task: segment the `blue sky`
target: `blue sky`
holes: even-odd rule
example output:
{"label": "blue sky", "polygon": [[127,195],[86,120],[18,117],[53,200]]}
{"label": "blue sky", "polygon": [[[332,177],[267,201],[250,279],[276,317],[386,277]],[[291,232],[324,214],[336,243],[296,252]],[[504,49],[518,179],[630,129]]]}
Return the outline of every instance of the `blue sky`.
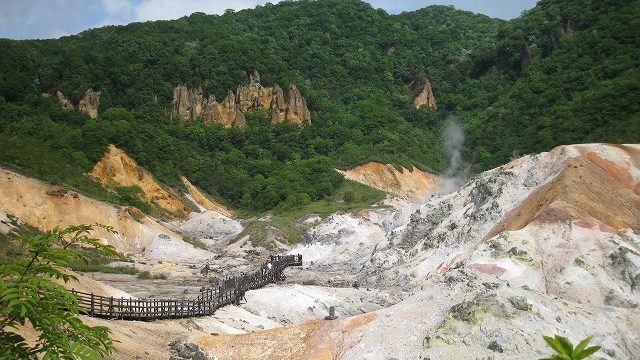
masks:
{"label": "blue sky", "polygon": [[[56,38],[61,36],[75,34],[86,29],[109,25],[117,25],[143,21],[166,19],[175,19],[198,11],[210,14],[221,14],[227,9],[239,10],[265,4],[266,0],[0,0],[0,38],[24,39],[43,38]],[[522,11],[535,6],[535,0],[366,0],[376,8],[383,8],[390,13],[414,10],[435,4],[452,5],[459,9],[467,10],[504,19],[508,19],[519,16]],[[272,4],[279,1],[271,0]]]}

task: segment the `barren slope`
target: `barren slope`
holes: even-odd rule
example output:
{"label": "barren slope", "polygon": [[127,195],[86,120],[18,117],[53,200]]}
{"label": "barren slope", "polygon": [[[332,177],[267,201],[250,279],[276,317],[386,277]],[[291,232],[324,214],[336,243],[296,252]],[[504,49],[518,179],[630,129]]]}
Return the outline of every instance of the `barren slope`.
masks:
{"label": "barren slope", "polygon": [[100,161],[95,165],[90,174],[97,181],[104,185],[133,186],[138,186],[144,193],[148,201],[153,202],[162,208],[171,212],[183,215],[188,214],[188,207],[180,200],[176,194],[160,185],[151,174],[142,168],[124,152],[113,145],[109,145],[108,150]]}
{"label": "barren slope", "polygon": [[13,216],[22,222],[35,227],[43,231],[52,229],[57,226],[63,227],[72,225],[97,223],[112,226],[117,234],[108,233],[99,228],[94,231],[93,236],[104,239],[119,251],[124,253],[137,252],[149,246],[159,234],[168,234],[175,238],[182,238],[134,208],[123,208],[89,198],[83,195],[5,170],[0,168],[0,209],[4,212]]}
{"label": "barren slope", "polygon": [[337,170],[348,179],[359,182],[372,187],[392,194],[414,202],[422,202],[426,200],[429,195],[435,193],[440,185],[441,179],[437,176],[423,171],[414,167],[410,170],[403,168],[399,172],[392,164],[383,164],[374,162],[370,162],[345,171]]}
{"label": "barren slope", "polygon": [[188,190],[189,194],[198,205],[204,209],[200,210],[209,210],[217,212],[222,215],[230,218],[235,216],[234,212],[223,205],[219,203],[214,200],[209,196],[205,194],[195,186],[186,178],[182,175],[181,179],[184,184]]}
{"label": "barren slope", "polygon": [[[330,273],[334,282],[357,282],[362,286],[383,286],[413,292],[413,296],[391,307],[377,311],[376,318],[345,338],[347,349],[339,351],[348,359],[426,358],[439,359],[475,359],[479,357],[501,359],[532,359],[549,354],[541,335],[562,334],[576,341],[592,334],[603,349],[598,355],[603,359],[636,358],[640,352],[640,293],[636,279],[640,276],[639,192],[640,174],[640,145],[587,144],[559,147],[547,153],[524,157],[504,166],[478,175],[455,193],[434,196],[421,206],[407,206],[396,211],[382,210],[332,216],[309,231],[304,243],[290,252],[303,254],[307,261],[305,273]],[[240,347],[257,346],[263,340],[245,338]],[[215,346],[202,342],[214,354],[218,354]]]}

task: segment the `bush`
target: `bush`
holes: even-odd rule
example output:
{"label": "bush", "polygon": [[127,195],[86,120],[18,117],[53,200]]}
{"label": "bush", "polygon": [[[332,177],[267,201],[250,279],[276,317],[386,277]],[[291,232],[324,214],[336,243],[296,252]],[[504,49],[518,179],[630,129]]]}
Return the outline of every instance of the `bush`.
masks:
{"label": "bush", "polygon": [[148,271],[144,271],[139,273],[137,277],[138,279],[147,280],[151,280],[160,279],[164,280],[168,278],[168,276],[164,273],[156,274],[152,274]]}
{"label": "bush", "polygon": [[143,271],[139,273],[137,277],[139,279],[147,280],[152,278],[151,273],[148,271]]}
{"label": "bush", "polygon": [[588,337],[582,341],[574,348],[571,342],[567,338],[557,335],[554,337],[543,336],[546,343],[554,350],[555,354],[547,358],[540,359],[542,360],[581,360],[586,358],[598,351],[602,347],[598,346],[586,347],[593,337]]}
{"label": "bush", "polygon": [[[0,359],[92,359],[103,358],[113,350],[113,344],[109,337],[111,332],[105,327],[91,327],[85,324],[78,318],[79,310],[78,298],[53,280],[57,279],[65,282],[77,278],[67,273],[68,263],[82,258],[82,254],[71,245],[89,246],[103,252],[106,256],[115,256],[117,252],[110,246],[101,244],[99,240],[89,237],[92,227],[84,225],[56,229],[22,240],[23,255],[5,259],[0,264]],[[24,326],[28,322],[38,335],[38,342],[29,342],[17,332],[18,326]]]}
{"label": "bush", "polygon": [[348,191],[344,193],[344,195],[343,199],[345,203],[350,204],[354,202],[355,200],[355,196],[353,192],[352,191]]}

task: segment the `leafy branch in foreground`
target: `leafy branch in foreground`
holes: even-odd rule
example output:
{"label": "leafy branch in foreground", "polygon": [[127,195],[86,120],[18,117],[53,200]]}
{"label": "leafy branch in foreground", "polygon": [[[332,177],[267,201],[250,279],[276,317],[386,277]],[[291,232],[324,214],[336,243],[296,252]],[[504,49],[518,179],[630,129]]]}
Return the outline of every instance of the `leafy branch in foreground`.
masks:
{"label": "leafy branch in foreground", "polygon": [[[103,252],[107,256],[116,256],[116,252],[112,246],[102,244],[96,239],[89,236],[94,226],[80,225],[62,229],[56,228],[34,237],[22,239],[23,256],[0,261],[0,359],[99,359],[110,353],[113,348],[109,330],[105,327],[90,327],[79,320],[79,306],[77,297],[58,284],[55,280],[66,282],[77,279],[66,271],[70,263],[83,259],[83,254],[78,247],[91,247]],[[35,330],[35,335],[27,340],[23,335],[28,328]],[[112,228],[94,224],[112,233]]]}
{"label": "leafy branch in foreground", "polygon": [[543,336],[545,342],[556,352],[551,356],[539,360],[581,360],[586,358],[598,351],[602,347],[598,346],[587,347],[592,338],[591,336],[584,339],[574,348],[572,343],[567,338],[557,335],[555,337]]}

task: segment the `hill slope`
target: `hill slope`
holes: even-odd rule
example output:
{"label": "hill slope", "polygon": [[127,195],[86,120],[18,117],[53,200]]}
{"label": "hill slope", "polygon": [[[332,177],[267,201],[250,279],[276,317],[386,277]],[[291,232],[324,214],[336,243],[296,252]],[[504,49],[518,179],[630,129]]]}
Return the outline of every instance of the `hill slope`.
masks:
{"label": "hill slope", "polygon": [[[597,355],[607,359],[634,357],[640,350],[639,326],[640,227],[640,145],[585,144],[558,147],[549,152],[520,158],[498,168],[483,172],[451,194],[435,196],[420,206],[400,207],[397,211],[373,210],[365,213],[334,215],[310,230],[305,238],[306,242],[290,252],[301,253],[309,263],[301,275],[331,274],[331,281],[349,284],[357,283],[360,287],[408,289],[412,295],[395,305],[361,317],[346,318],[332,325],[331,333],[345,335],[336,337],[318,337],[314,335],[315,324],[311,322],[248,337],[240,346],[249,348],[259,341],[267,344],[282,331],[294,332],[311,330],[303,344],[341,351],[346,358],[387,358],[399,353],[408,358],[475,359],[480,356],[510,359],[529,359],[543,356],[547,351],[541,334],[560,333],[574,340],[593,335],[604,350]],[[214,338],[199,342],[214,354],[225,353]],[[373,320],[354,331],[349,324],[366,318]],[[398,334],[405,334],[395,341],[385,340]]]}
{"label": "hill slope", "polygon": [[[343,184],[333,168],[350,168],[373,160],[435,173],[448,167],[443,150],[443,125],[452,120],[466,125],[465,157],[475,172],[502,164],[515,154],[547,150],[561,143],[589,141],[630,142],[640,141],[637,100],[640,84],[638,56],[639,40],[635,27],[640,9],[637,1],[543,1],[521,17],[508,22],[440,6],[392,16],[361,1],[304,0],[211,16],[199,13],[173,21],[160,21],[99,28],[56,40],[36,41],[0,40],[0,137],[0,163],[32,176],[64,184],[112,201],[126,203],[126,196],[107,194],[84,176],[110,144],[116,144],[163,183],[184,191],[180,176],[233,207],[257,213],[280,206],[296,206],[333,196]],[[302,128],[288,122],[272,124],[274,104],[257,106],[243,105],[243,128],[225,128],[197,117],[206,105],[241,99],[227,94],[245,92],[255,71],[260,72],[263,89],[277,89],[290,83],[307,119],[306,105],[312,123]],[[190,94],[175,112],[174,88]],[[186,117],[182,114],[195,107],[200,109]],[[222,106],[233,111],[234,104]],[[64,110],[58,99],[64,97]]]}

